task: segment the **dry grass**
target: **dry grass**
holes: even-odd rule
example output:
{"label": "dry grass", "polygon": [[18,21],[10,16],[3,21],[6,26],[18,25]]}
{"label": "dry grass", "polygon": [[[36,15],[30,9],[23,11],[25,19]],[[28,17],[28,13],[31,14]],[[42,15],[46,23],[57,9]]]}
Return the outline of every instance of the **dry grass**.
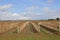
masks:
{"label": "dry grass", "polygon": [[44,23],[42,24],[48,25],[52,27],[58,28],[59,24],[59,21],[57,20],[44,20],[46,21],[42,20],[44,21],[39,21],[39,23]]}
{"label": "dry grass", "polygon": [[[8,30],[17,26],[17,27],[21,27],[21,25],[24,25],[22,24],[28,20],[24,21],[0,21],[0,33],[5,31],[9,31]],[[59,21],[55,20],[50,20],[52,21],[48,20],[43,20],[41,21],[33,21],[34,23],[38,25],[38,23],[45,23],[43,24],[48,25],[52,27],[58,28],[59,25],[58,24]]]}
{"label": "dry grass", "polygon": [[7,31],[15,27],[19,27],[17,26],[22,27],[19,25],[21,25],[26,21],[5,21],[3,22],[4,21],[0,22],[0,33]]}
{"label": "dry grass", "polygon": [[[40,33],[22,34],[20,33],[19,34],[15,32],[16,31],[16,26],[18,27],[18,26],[21,27],[21,25],[23,25],[23,23],[25,23],[26,21],[4,21],[4,22],[0,22],[0,33],[2,33],[2,34],[0,34],[0,40],[60,40],[60,36],[55,35],[54,33],[52,33],[46,30],[41,28],[42,29]],[[39,22],[46,24],[46,25],[49,25],[54,27],[57,27],[58,26],[58,21],[55,20],[55,21],[32,21],[35,22],[35,24],[38,24]],[[2,33],[3,31],[4,33]],[[11,26],[12,23],[12,26]],[[51,25],[51,24],[53,24]],[[6,32],[5,32],[6,31]]]}

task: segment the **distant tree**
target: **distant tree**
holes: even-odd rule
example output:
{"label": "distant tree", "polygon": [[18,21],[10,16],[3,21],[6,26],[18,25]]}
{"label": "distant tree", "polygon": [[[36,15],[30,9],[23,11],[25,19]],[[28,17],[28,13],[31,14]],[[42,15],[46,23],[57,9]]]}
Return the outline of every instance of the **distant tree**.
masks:
{"label": "distant tree", "polygon": [[56,18],[56,20],[60,20],[59,18]]}
{"label": "distant tree", "polygon": [[47,19],[50,20],[55,20],[53,19]]}

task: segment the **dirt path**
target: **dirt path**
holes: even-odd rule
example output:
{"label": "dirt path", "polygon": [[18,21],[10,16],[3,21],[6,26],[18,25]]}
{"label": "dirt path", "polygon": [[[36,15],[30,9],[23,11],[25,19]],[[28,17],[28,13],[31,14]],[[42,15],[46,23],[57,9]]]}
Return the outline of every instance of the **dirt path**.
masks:
{"label": "dirt path", "polygon": [[20,28],[20,33],[22,31],[29,22],[28,20],[27,22],[23,23]]}

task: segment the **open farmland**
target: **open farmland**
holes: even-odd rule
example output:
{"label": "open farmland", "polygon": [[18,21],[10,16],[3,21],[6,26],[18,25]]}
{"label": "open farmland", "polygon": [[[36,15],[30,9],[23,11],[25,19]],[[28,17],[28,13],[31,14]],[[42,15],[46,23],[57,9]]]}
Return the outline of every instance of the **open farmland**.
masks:
{"label": "open farmland", "polygon": [[[56,20],[52,20],[52,21],[49,20],[47,21],[46,19],[45,21],[28,21],[26,20],[26,21],[0,21],[0,40],[60,40],[60,33],[59,33],[59,28],[58,27],[60,26],[58,24],[59,24],[59,21]],[[50,30],[47,30],[47,28],[50,29],[50,27],[52,27],[57,29],[57,33],[58,33],[58,35],[53,32],[51,32]],[[47,27],[43,27],[44,25],[48,25]],[[44,24],[44,25],[41,24]],[[54,29],[51,29],[54,30]],[[42,25],[42,26],[41,26]]]}
{"label": "open farmland", "polygon": [[59,21],[57,20],[44,20],[46,21],[41,21],[38,23],[42,23],[53,27],[57,28],[59,25]]}
{"label": "open farmland", "polygon": [[0,33],[7,31],[17,26],[19,26],[19,28],[21,24],[25,22],[26,21],[0,21]]}

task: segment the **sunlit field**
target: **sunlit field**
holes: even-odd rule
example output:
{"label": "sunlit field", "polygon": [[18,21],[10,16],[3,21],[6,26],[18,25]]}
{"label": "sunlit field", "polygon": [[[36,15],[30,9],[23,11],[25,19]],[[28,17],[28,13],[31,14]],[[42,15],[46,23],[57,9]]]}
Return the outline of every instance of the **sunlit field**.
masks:
{"label": "sunlit field", "polygon": [[[60,34],[58,35],[53,32],[52,32],[46,29],[46,28],[43,28],[44,27],[39,25],[40,28],[40,32],[36,31],[36,29],[33,28],[35,26],[31,24],[34,23],[37,25],[39,22],[43,23],[43,22],[45,23],[45,22],[52,22],[52,21],[23,21],[22,22],[20,21],[18,22],[17,20],[16,22],[10,22],[10,21],[9,22],[5,22],[5,23],[4,22],[0,22],[0,30],[1,32],[0,32],[0,40],[60,40]],[[18,33],[18,31],[17,31],[17,27],[23,27],[25,23],[26,24],[25,28],[21,32]],[[58,22],[58,21],[54,21],[55,23],[54,24],[56,24],[56,22]],[[11,27],[11,23],[14,23],[12,24],[12,27]],[[52,26],[56,28],[56,26]],[[6,29],[4,29],[4,27],[6,27]],[[28,22],[27,24],[26,22]],[[17,25],[16,23],[18,23]],[[9,25],[9,26],[6,26]],[[20,26],[23,25],[23,26]],[[3,29],[3,32],[2,32]],[[50,23],[50,24],[52,24]],[[1,25],[1,24],[3,24]],[[3,26],[3,28],[2,27]],[[17,26],[15,27],[15,26]],[[47,25],[48,25],[48,24]],[[4,25],[4,26],[3,25]],[[49,26],[50,26],[50,25]],[[57,25],[58,26],[58,25]],[[36,27],[37,27],[37,26]],[[11,28],[10,28],[11,27]],[[1,29],[2,28],[2,29]],[[8,29],[9,28],[9,29]],[[30,29],[31,28],[31,29]]]}

